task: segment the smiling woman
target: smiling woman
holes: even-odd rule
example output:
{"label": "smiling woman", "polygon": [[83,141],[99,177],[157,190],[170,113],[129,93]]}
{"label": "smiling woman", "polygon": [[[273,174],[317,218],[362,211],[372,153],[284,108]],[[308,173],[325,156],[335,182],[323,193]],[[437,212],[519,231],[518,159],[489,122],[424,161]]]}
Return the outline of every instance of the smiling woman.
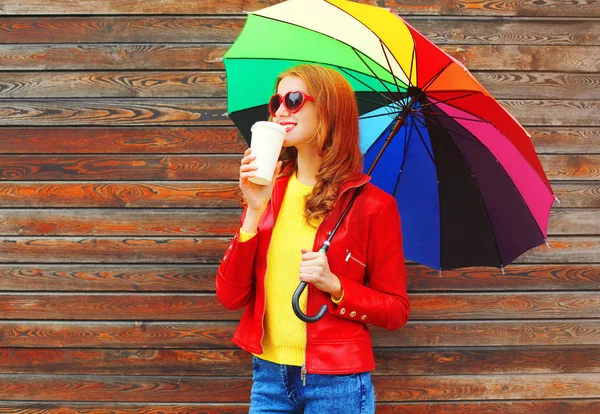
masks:
{"label": "smiling woman", "polygon": [[[351,86],[337,70],[316,65],[300,65],[284,72],[278,77],[276,94],[270,99],[269,108],[273,121],[286,127],[287,132],[274,180],[268,186],[258,186],[250,182],[256,168],[251,148],[245,152],[240,169],[240,186],[247,203],[240,227],[220,265],[217,275],[217,295],[223,305],[231,309],[246,308],[233,341],[254,355],[254,382],[251,395],[251,414],[276,408],[283,412],[303,412],[310,413],[339,412],[343,403],[345,413],[373,413],[375,408],[373,386],[369,372],[376,367],[367,323],[395,331],[407,322],[409,310],[399,214],[393,197],[374,186],[363,173],[358,138],[358,111]],[[316,323],[308,324],[297,318],[289,304],[298,281],[308,283],[308,293],[300,298],[301,311],[313,311],[325,303],[326,315]],[[355,194],[359,194],[338,230],[335,242],[327,252],[319,250]],[[349,262],[350,250],[355,260]]]}

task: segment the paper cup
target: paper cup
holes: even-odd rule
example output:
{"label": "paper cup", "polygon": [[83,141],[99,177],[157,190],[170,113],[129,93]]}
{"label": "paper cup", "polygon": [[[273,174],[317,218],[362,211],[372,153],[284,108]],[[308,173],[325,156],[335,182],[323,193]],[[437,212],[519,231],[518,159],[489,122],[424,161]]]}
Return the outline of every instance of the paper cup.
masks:
{"label": "paper cup", "polygon": [[254,124],[251,129],[252,134],[251,143],[252,153],[256,155],[256,158],[253,162],[259,167],[255,171],[256,176],[247,179],[256,184],[263,185],[267,185],[271,182],[284,140],[286,135],[286,128],[274,122],[260,121]]}

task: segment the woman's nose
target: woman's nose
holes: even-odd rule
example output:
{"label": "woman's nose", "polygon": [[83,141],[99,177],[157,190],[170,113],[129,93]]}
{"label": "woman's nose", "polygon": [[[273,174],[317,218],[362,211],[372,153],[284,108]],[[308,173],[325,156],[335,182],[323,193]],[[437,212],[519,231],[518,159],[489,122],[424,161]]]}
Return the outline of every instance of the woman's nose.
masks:
{"label": "woman's nose", "polygon": [[282,103],[279,106],[275,114],[277,118],[279,118],[289,116],[289,112],[287,110],[285,106],[282,101]]}

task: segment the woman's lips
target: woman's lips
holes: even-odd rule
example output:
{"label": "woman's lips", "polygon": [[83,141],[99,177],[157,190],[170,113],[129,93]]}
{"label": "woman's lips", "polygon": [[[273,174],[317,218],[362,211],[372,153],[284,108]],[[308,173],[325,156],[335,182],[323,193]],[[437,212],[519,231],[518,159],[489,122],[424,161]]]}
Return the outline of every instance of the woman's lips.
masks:
{"label": "woman's lips", "polygon": [[286,133],[289,133],[296,125],[297,124],[289,123],[281,123],[281,125],[285,127],[286,131]]}

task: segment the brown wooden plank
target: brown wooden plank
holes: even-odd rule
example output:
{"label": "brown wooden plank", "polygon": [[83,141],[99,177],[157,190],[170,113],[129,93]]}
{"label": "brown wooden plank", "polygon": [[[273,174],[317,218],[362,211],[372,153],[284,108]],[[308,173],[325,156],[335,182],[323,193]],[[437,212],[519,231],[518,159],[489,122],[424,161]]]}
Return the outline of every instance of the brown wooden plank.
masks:
{"label": "brown wooden plank", "polygon": [[235,127],[168,127],[43,127],[39,128],[21,127],[0,127],[0,154],[54,153],[65,154],[108,153],[141,153],[145,154],[158,153],[165,154],[169,153],[242,154],[249,146]]}
{"label": "brown wooden plank", "polygon": [[[205,182],[197,183],[165,182],[161,183],[151,182],[106,182],[102,183],[86,182],[67,183],[63,182],[9,182],[0,180],[0,207],[26,208],[39,207],[98,207],[167,208],[181,207],[192,208],[221,208],[240,207],[240,191],[237,182]],[[552,182],[553,188],[560,200],[555,207],[600,208],[600,186],[594,182],[564,182]]]}
{"label": "brown wooden plank", "polygon": [[[145,180],[236,180],[239,175],[240,155],[205,155],[201,154],[187,155],[174,154],[160,155],[119,155],[0,155],[0,180],[22,181],[53,180]],[[538,156],[550,180],[600,180],[600,155],[594,154],[549,154]]]}
{"label": "brown wooden plank", "polygon": [[155,323],[138,321],[134,322],[46,322],[18,321],[13,322],[1,321],[0,326],[0,343],[5,347],[74,348],[139,348],[144,349],[173,348],[192,349],[215,348],[224,348],[235,349],[236,345],[231,341],[237,322],[201,322]]}
{"label": "brown wooden plank", "polygon": [[[251,378],[238,379],[217,377],[211,378],[170,377],[164,376],[146,377],[106,376],[70,376],[20,375],[0,374],[0,398],[11,401],[74,401],[139,402],[248,402],[251,383]],[[432,401],[502,399],[565,398],[597,398],[600,394],[600,376],[594,374],[522,375],[415,376],[395,376],[373,377],[377,401]]]}
{"label": "brown wooden plank", "polygon": [[240,191],[238,182],[183,183],[129,182],[78,182],[74,183],[56,182],[32,182],[12,183],[0,181],[0,207],[30,208],[35,207],[114,207],[175,208],[179,207],[194,208],[223,208],[240,207]]}
{"label": "brown wooden plank", "polygon": [[227,311],[218,301],[214,294],[142,294],[135,295],[119,294],[88,294],[67,293],[63,294],[28,295],[20,294],[0,294],[0,319],[6,320],[21,319],[50,320],[95,320],[99,321],[120,320],[165,320],[169,321],[218,320],[239,320],[242,315],[242,311]]}
{"label": "brown wooden plank", "polygon": [[128,0],[90,0],[83,4],[60,1],[48,1],[41,4],[31,0],[26,0],[17,2],[10,2],[3,4],[0,14],[15,15],[33,15],[38,14],[42,15],[87,14],[125,14],[129,15],[160,14],[241,14],[247,11],[254,11],[281,1],[282,0],[229,0],[225,2],[217,0],[204,0],[200,2],[196,0],[182,0],[175,3],[169,0],[154,0],[150,2],[143,2]]}
{"label": "brown wooden plank", "polygon": [[[128,238],[106,237],[11,237],[3,236],[0,240],[0,263],[24,263],[33,262],[56,263],[157,263],[192,263],[203,264],[220,262],[223,253],[228,245],[230,238],[201,238],[179,237],[175,238],[157,237],[134,237]],[[549,239],[551,249],[544,245],[533,249],[518,258],[513,263],[526,264],[593,263],[597,263],[600,256],[600,238],[593,236],[589,237],[579,236],[554,236]]]}
{"label": "brown wooden plank", "polygon": [[205,155],[201,154],[189,155],[171,154],[167,155],[63,155],[59,156],[49,155],[14,155],[8,156],[0,155],[0,179],[9,180],[100,180],[104,181],[129,179],[134,180],[233,180],[239,177],[240,161],[240,155]]}
{"label": "brown wooden plank", "polygon": [[[200,2],[187,0],[174,4],[167,0],[157,0],[148,4],[129,1],[105,0],[90,0],[83,5],[51,2],[39,3],[33,0],[21,0],[23,1],[5,4],[0,12],[9,15],[18,15],[39,14],[44,15],[77,14],[126,14],[130,15],[145,14],[240,14],[247,11],[254,11],[282,1],[280,0],[253,0],[221,2],[213,0]],[[359,0],[360,3],[392,8],[397,13],[403,15],[414,15],[499,16],[584,17],[600,17],[600,6],[594,2],[565,3],[559,0],[548,0],[541,2],[530,0],[515,2],[508,2],[496,0],[489,0],[482,2],[474,2],[470,0],[450,0],[442,2],[415,0]]]}
{"label": "brown wooden plank", "polygon": [[478,414],[482,413],[491,414],[548,414],[553,413],[586,414],[595,413],[600,411],[600,401],[596,400],[574,399],[568,399],[566,400],[560,400],[544,401],[540,400],[530,401],[506,401],[484,402],[455,402],[399,403],[382,403],[377,405],[377,413],[385,414],[392,413],[415,414],[447,414],[451,413],[462,414]]}
{"label": "brown wooden plank", "polygon": [[215,285],[216,265],[179,265],[175,266],[163,264],[153,265],[109,265],[105,264],[95,265],[78,264],[74,265],[51,265],[40,264],[32,266],[12,265],[4,265],[0,267],[0,291],[139,291],[150,292],[154,291],[169,292],[215,292]]}
{"label": "brown wooden plank", "polygon": [[[383,7],[388,7],[402,15],[415,15],[452,16],[513,16],[558,17],[600,17],[600,5],[594,2],[565,2],[558,0],[546,0],[542,2],[531,0],[525,0],[509,2],[498,0],[475,1],[469,0],[446,0],[442,2],[436,1],[408,0],[381,0],[376,3]],[[360,0],[362,4],[371,0]]]}
{"label": "brown wooden plank", "polygon": [[571,237],[565,236],[554,236],[549,239],[550,248],[544,245],[534,248],[516,260],[515,263],[531,264],[536,263],[598,263],[600,256],[600,240],[596,237],[591,237],[575,236]]}
{"label": "brown wooden plank", "polygon": [[[88,125],[92,126],[109,125],[121,126],[132,125],[158,126],[163,125],[184,125],[203,126],[232,125],[226,111],[226,102],[222,99],[167,99],[159,101],[144,99],[109,99],[100,101],[85,102],[78,100],[32,101],[26,100],[22,101],[8,100],[0,101],[0,124],[14,126],[63,126]],[[497,100],[525,126],[580,126],[587,127],[600,125],[600,101],[534,100]]]}
{"label": "brown wooden plank", "polygon": [[[26,98],[103,98],[114,97],[118,98],[137,97],[141,98],[148,97],[174,97],[178,98],[219,97],[226,96],[225,72],[178,71],[160,72],[149,72],[137,71],[115,72],[108,71],[98,72],[35,72],[12,72],[4,73],[2,82],[3,88],[0,92],[0,97],[21,99]],[[593,75],[589,75],[584,79],[593,79]]]}
{"label": "brown wooden plank", "polygon": [[79,100],[29,101],[20,101],[4,100],[0,101],[0,124],[17,126],[32,125],[44,126],[109,125],[121,126],[130,125],[143,125],[147,126],[172,125],[214,126],[219,125],[231,125],[232,121],[227,117],[225,100],[219,99],[177,99],[173,99],[161,101],[145,99],[139,99],[129,100],[119,99],[84,101]]}
{"label": "brown wooden plank", "polygon": [[547,290],[597,290],[600,285],[600,265],[568,265],[564,264],[554,265],[525,265],[511,264],[504,269],[504,273],[499,269],[484,267],[478,267],[439,271],[420,265],[407,265],[407,285],[410,292],[459,290],[464,291],[508,291]]}
{"label": "brown wooden plank", "polygon": [[[78,72],[64,71],[42,72],[7,72],[3,74],[3,88],[0,92],[0,97],[11,99],[60,98],[89,98],[93,97],[106,98],[146,98],[150,97],[163,98],[174,97],[179,98],[218,97],[226,97],[226,72],[173,71],[165,72],[124,71]],[[583,100],[600,99],[600,75],[596,73],[569,73],[518,71],[473,71],[474,76],[496,99],[574,99]]]}
{"label": "brown wooden plank", "polygon": [[539,157],[549,179],[556,180],[596,180],[600,179],[600,155],[576,154],[570,154],[568,155],[542,155]]}
{"label": "brown wooden plank", "polygon": [[577,101],[555,100],[497,100],[525,126],[546,126],[550,125],[557,126],[596,126],[600,125],[600,101]]}
{"label": "brown wooden plank", "polygon": [[[156,16],[72,16],[6,17],[1,20],[0,43],[24,44],[31,43],[143,43],[149,40],[156,43],[188,43],[205,42],[230,43],[234,41],[242,30],[246,20],[245,16],[218,17],[214,16]],[[553,28],[558,30],[557,36],[578,33],[586,24],[575,25],[554,24]],[[579,39],[576,35],[572,40]]]}
{"label": "brown wooden plank", "polygon": [[230,238],[193,238],[185,237],[165,238],[136,238],[94,237],[82,238],[76,237],[54,238],[0,237],[0,263],[14,262],[21,263],[34,262],[57,263],[193,263],[199,264],[219,263],[230,242]]}
{"label": "brown wooden plank", "polygon": [[[205,42],[232,43],[239,35],[246,21],[244,16],[219,17],[203,16],[59,16],[49,17],[32,17],[4,18],[1,27],[5,29],[0,34],[0,43],[22,44],[33,43],[129,43],[147,42],[149,38],[155,43],[194,43],[200,41]],[[505,44],[544,45],[600,45],[600,36],[593,20],[535,19],[514,18],[510,20],[489,18],[481,19],[414,17],[405,19],[423,35],[436,44],[486,44],[501,45]]]}
{"label": "brown wooden plank", "polygon": [[212,404],[178,404],[158,403],[152,404],[134,403],[130,404],[124,403],[98,403],[94,404],[84,403],[56,403],[0,402],[0,414],[63,414],[67,413],[71,414],[103,414],[107,413],[116,414],[247,414],[249,409],[249,405],[244,403],[230,404],[224,404],[220,403]]}
{"label": "brown wooden plank", "polygon": [[[557,400],[505,401],[483,402],[479,401],[465,402],[451,402],[403,403],[377,403],[377,413],[385,414],[390,413],[419,414],[478,414],[482,413],[491,414],[545,414],[554,413],[587,414],[600,412],[600,401],[596,400],[576,399]],[[241,414],[248,412],[248,405],[243,403],[233,404],[160,404],[124,403],[116,404],[54,403],[0,402],[0,414],[63,414],[67,413],[90,414],[110,413],[119,414]]]}
{"label": "brown wooden plank", "polygon": [[[118,235],[139,236],[166,236],[171,235],[194,236],[220,236],[227,237],[234,234],[240,222],[241,209],[197,210],[192,209],[169,211],[165,209],[141,210],[115,209],[72,209],[66,210],[14,209],[1,209],[0,214],[0,234],[11,236],[36,236],[41,235],[64,236],[114,236]],[[600,209],[576,209],[554,208],[550,215],[549,235],[587,235],[600,234]]]}
{"label": "brown wooden plank", "polygon": [[[0,369],[3,374],[38,374],[141,375],[214,376],[248,376],[252,374],[251,354],[242,350],[124,349],[100,349],[0,348]],[[529,348],[509,347],[498,348],[404,349],[375,349],[376,369],[372,375],[475,375],[508,374],[600,373],[600,349],[596,346],[566,346]]]}
{"label": "brown wooden plank", "polygon": [[472,71],[475,77],[496,99],[561,99],[596,100],[600,99],[600,75],[596,73],[568,73],[521,71],[516,72],[510,71]]}
{"label": "brown wooden plank", "polygon": [[[595,20],[547,19],[536,19],[515,17],[511,19],[477,18],[435,18],[413,17],[406,19],[409,24],[434,43],[439,45],[450,44],[478,44],[501,45],[536,45],[540,46],[555,45],[600,45],[600,33]],[[470,2],[470,6],[475,6],[476,2]]]}
{"label": "brown wooden plank", "polygon": [[539,375],[523,374],[525,375],[483,375],[447,376],[391,376],[375,377],[373,380],[378,401],[448,401],[455,400],[508,399],[597,398],[600,394],[600,377],[596,374],[579,374]]}
{"label": "brown wooden plank", "polygon": [[31,375],[9,375],[0,374],[0,399],[7,401],[25,401],[114,402],[194,402],[215,403],[226,402],[230,403],[249,402],[251,378],[201,377],[169,377],[163,376],[141,377],[117,376],[53,376]]}
{"label": "brown wooden plank", "polygon": [[[223,127],[170,127],[165,127],[26,127],[0,127],[0,154],[54,153],[67,154],[104,153],[217,153],[229,153],[242,154],[248,146],[235,126]],[[578,128],[539,126],[528,128],[537,152],[541,154],[548,153],[582,153],[595,154],[600,153],[600,128]]]}
{"label": "brown wooden plank", "polygon": [[[58,293],[56,294],[0,294],[0,319],[9,320],[33,319],[38,320],[154,320],[180,321],[209,320],[239,320],[242,311],[227,311],[218,301],[214,294],[96,294]],[[600,312],[600,292],[516,293],[492,292],[493,293],[443,293],[431,294],[417,293],[411,294],[411,320],[437,320],[441,318],[445,320],[546,319],[568,319],[596,317]]]}
{"label": "brown wooden plank", "polygon": [[[215,292],[215,283],[216,265],[138,265],[134,264],[122,265],[103,264],[99,265],[79,264],[62,264],[56,265],[39,264],[35,265],[4,265],[0,267],[0,291],[80,291],[84,292],[105,291],[136,292]],[[505,275],[500,269],[483,267],[478,267],[443,271],[441,275],[439,271],[420,265],[407,265],[407,284],[409,292],[462,291],[480,292],[485,291],[597,290],[600,285],[600,265],[514,265],[505,268]]]}
{"label": "brown wooden plank", "polygon": [[538,153],[585,153],[589,154],[600,153],[600,128],[567,128],[559,127],[555,128],[549,127],[533,127],[528,130],[532,136],[532,140]]}
{"label": "brown wooden plank", "polygon": [[222,236],[227,237],[234,234],[240,222],[241,209],[197,210],[130,210],[82,209],[58,210],[20,209],[16,210],[2,209],[0,213],[0,234],[9,235],[31,236],[36,235],[61,235],[72,236],[93,235],[164,236],[175,235],[198,236]]}
{"label": "brown wooden plank", "polygon": [[175,44],[142,44],[121,44],[47,45],[0,45],[0,69],[5,70],[151,70],[207,70],[224,69],[221,59],[229,47],[221,45]]}
{"label": "brown wooden plank", "polygon": [[[190,44],[155,43],[153,44],[101,44],[79,45],[0,45],[0,70],[130,70],[223,70],[222,58],[229,46],[208,44],[200,45]],[[595,57],[600,53],[600,46],[573,46],[479,45],[458,44],[440,46],[443,50],[462,62],[471,70],[509,70],[579,72],[594,73],[600,71],[600,65]]]}
{"label": "brown wooden plank", "polygon": [[[237,349],[231,340],[238,322],[138,322],[18,321],[0,321],[0,343],[5,347],[32,348],[108,348],[112,349],[127,348],[159,349],[168,348],[191,349]],[[514,346],[600,345],[600,319],[581,319],[556,321],[550,320],[464,321],[435,321],[409,322],[398,331],[387,331],[372,326],[374,346],[385,348],[391,347]]]}

